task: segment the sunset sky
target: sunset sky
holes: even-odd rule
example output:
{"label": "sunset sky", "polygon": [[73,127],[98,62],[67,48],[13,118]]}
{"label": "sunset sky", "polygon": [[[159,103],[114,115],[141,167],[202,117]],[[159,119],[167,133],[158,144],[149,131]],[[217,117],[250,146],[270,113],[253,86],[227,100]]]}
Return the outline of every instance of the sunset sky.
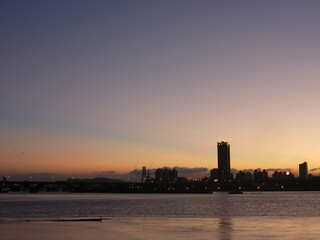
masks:
{"label": "sunset sky", "polygon": [[296,173],[299,163],[307,161],[310,169],[320,168],[320,1],[313,0],[223,1],[61,1],[8,1],[0,1],[0,174],[29,173],[37,172],[71,174],[86,174],[94,172],[126,173],[144,166],[160,167],[211,168],[217,167],[217,141],[228,141],[231,146],[231,167],[236,169],[273,168],[292,168]]}

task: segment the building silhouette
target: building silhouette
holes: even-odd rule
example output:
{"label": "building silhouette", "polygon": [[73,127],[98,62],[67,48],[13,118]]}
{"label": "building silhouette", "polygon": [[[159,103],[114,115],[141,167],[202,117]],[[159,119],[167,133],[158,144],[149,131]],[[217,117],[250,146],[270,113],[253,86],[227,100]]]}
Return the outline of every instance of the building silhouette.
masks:
{"label": "building silhouette", "polygon": [[246,172],[245,174],[247,182],[248,181],[254,180],[253,179],[253,174],[250,172]]}
{"label": "building silhouette", "polygon": [[257,169],[255,170],[254,171],[254,180],[267,180],[268,178],[268,173],[264,168],[263,171],[261,171]]}
{"label": "building silhouette", "polygon": [[299,164],[299,178],[302,179],[307,179],[308,177],[308,167],[307,162],[306,162]]}
{"label": "building silhouette", "polygon": [[218,161],[219,181],[226,181],[231,179],[230,170],[230,146],[227,141],[226,143],[222,141],[217,143]]}
{"label": "building silhouette", "polygon": [[143,166],[142,169],[142,174],[141,183],[145,182],[145,181],[147,177],[147,171],[146,166]]}
{"label": "building silhouette", "polygon": [[254,178],[253,177],[252,173],[248,172],[240,171],[236,174],[235,180],[244,181],[250,181]]}
{"label": "building silhouette", "polygon": [[215,168],[211,170],[210,173],[210,179],[213,181],[218,181],[219,179],[219,169],[217,168]]}
{"label": "building silhouette", "polygon": [[272,179],[275,180],[285,180],[294,179],[294,175],[291,172],[287,171],[281,172],[283,171],[277,172],[279,171],[275,171],[272,175]]}
{"label": "building silhouette", "polygon": [[160,168],[155,171],[155,181],[158,182],[175,182],[177,179],[177,170],[175,169],[167,169],[165,168],[163,169]]}

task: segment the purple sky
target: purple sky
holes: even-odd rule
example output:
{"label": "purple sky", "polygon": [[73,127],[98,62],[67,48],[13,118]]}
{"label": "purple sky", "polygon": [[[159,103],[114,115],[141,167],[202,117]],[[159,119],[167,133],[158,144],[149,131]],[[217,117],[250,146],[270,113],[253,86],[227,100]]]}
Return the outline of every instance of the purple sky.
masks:
{"label": "purple sky", "polygon": [[153,163],[153,167],[172,166],[216,168],[216,141],[228,141],[231,145],[232,167],[239,169],[250,168],[297,168],[299,163],[307,161],[310,168],[319,168],[320,114],[318,110],[320,99],[320,46],[320,1],[302,1],[150,1],[0,1],[0,82],[0,162],[2,167],[0,174],[35,172],[80,173],[111,171],[122,173]]}

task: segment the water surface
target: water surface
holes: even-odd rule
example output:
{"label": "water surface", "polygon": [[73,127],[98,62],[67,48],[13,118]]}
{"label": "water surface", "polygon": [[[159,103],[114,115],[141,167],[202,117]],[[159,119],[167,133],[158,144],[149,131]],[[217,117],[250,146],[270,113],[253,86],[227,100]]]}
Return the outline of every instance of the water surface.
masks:
{"label": "water surface", "polygon": [[[13,240],[20,239],[136,239],[271,239],[317,239],[320,233],[320,192],[264,192],[262,193],[246,193],[242,195],[232,195],[225,193],[215,193],[211,195],[203,194],[96,194],[42,193],[34,194],[12,193],[0,195],[0,228],[3,239]],[[82,218],[99,216],[103,218],[103,222],[54,222],[50,220],[61,218]]]}

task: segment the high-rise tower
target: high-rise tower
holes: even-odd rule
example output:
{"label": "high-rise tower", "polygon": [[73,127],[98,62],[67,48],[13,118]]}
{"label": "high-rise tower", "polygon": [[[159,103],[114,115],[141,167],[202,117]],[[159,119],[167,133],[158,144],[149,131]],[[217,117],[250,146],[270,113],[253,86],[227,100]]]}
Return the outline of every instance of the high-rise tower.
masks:
{"label": "high-rise tower", "polygon": [[145,182],[145,181],[147,177],[147,173],[146,166],[143,166],[142,169],[142,174],[141,183]]}
{"label": "high-rise tower", "polygon": [[302,179],[307,179],[308,175],[308,167],[307,162],[306,162],[299,164],[299,178]]}
{"label": "high-rise tower", "polygon": [[227,141],[226,143],[222,141],[217,143],[218,161],[219,179],[221,181],[225,181],[230,179],[230,146]]}

